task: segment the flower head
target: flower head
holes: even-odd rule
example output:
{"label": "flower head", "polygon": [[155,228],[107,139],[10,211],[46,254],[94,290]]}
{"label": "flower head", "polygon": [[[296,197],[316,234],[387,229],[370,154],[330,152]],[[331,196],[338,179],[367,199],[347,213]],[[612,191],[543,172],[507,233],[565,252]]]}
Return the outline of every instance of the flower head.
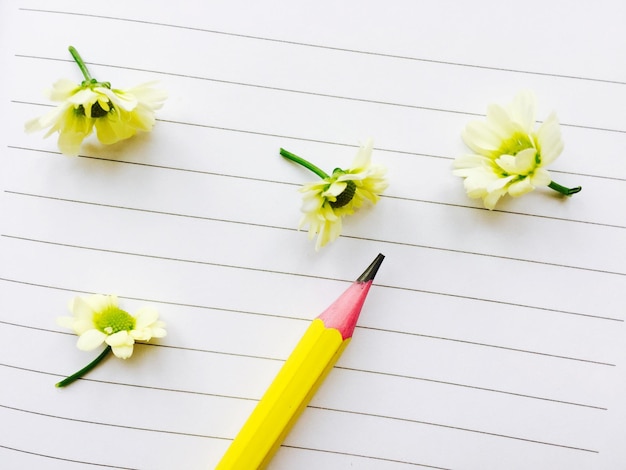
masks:
{"label": "flower head", "polygon": [[[77,346],[80,350],[88,351],[92,350],[103,344],[108,345],[103,353],[112,351],[115,356],[122,359],[128,359],[132,354],[135,341],[148,341],[152,338],[160,338],[166,335],[164,322],[158,320],[158,313],[155,309],[148,307],[141,308],[133,315],[119,308],[117,296],[107,296],[99,294],[86,297],[76,297],[72,299],[69,306],[72,316],[59,317],[57,321],[60,325],[71,329],[78,335]],[[90,370],[95,364],[91,363],[87,370],[83,369],[69,378],[67,383],[60,382],[61,386],[66,385]],[[95,361],[99,362],[106,355],[102,354]]]}
{"label": "flower head", "polygon": [[166,335],[163,322],[158,320],[158,312],[151,307],[143,307],[132,315],[118,307],[118,300],[116,296],[106,296],[97,294],[86,297],[75,297],[70,303],[71,317],[59,317],[58,323],[73,330],[79,337],[77,343],[78,348],[85,351],[92,350],[105,343],[111,347],[114,354],[118,357],[124,359],[129,358],[132,354],[135,341],[147,341],[153,338],[160,338]]}
{"label": "flower head", "polygon": [[28,121],[25,126],[26,132],[34,132],[48,128],[47,137],[56,132],[59,132],[58,145],[62,153],[69,155],[78,155],[83,139],[90,135],[95,127],[97,137],[103,144],[111,144],[135,135],[138,130],[150,131],[155,123],[154,111],[161,107],[166,97],[166,92],[153,87],[154,83],[146,83],[127,90],[115,89],[107,82],[100,82],[91,77],[84,63],[74,48],[70,47],[70,51],[83,72],[85,79],[80,85],[68,79],[58,80],[48,94],[52,101],[59,103],[57,107],[43,116]]}
{"label": "flower head", "polygon": [[304,213],[300,223],[300,227],[308,226],[308,234],[311,239],[317,234],[316,249],[321,248],[329,242],[335,240],[341,233],[343,216],[352,214],[368,200],[374,205],[379,199],[379,195],[387,188],[386,170],[382,165],[371,165],[371,157],[373,146],[371,138],[364,146],[360,147],[350,168],[344,169],[337,168],[329,175],[308,162],[282,149],[280,154],[308,168],[320,176],[321,180],[304,185],[300,190],[303,194],[302,212]]}
{"label": "flower head", "polygon": [[459,157],[454,162],[454,174],[465,178],[464,185],[469,198],[481,198],[486,208],[493,210],[500,198],[506,194],[516,197],[527,193],[540,186],[547,186],[567,195],[580,191],[580,187],[571,189],[565,188],[553,182],[549,173],[545,168],[561,154],[563,147],[558,119],[553,112],[535,131],[535,98],[531,92],[520,92],[508,107],[493,104],[488,107],[486,120],[470,122],[462,134],[465,144],[476,153]]}

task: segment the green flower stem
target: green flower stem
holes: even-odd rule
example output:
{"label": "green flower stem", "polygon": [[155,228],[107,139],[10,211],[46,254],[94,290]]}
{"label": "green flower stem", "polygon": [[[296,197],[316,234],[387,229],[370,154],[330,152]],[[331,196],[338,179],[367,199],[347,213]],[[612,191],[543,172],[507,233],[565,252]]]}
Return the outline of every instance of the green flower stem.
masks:
{"label": "green flower stem", "polygon": [[582,187],[580,186],[572,188],[568,188],[561,185],[553,181],[552,180],[548,186],[548,187],[564,195],[569,196],[570,196],[577,193],[581,191]]}
{"label": "green flower stem", "polygon": [[323,179],[329,178],[328,174],[316,166],[292,153],[282,148],[280,150],[280,154],[284,157],[294,162],[303,166],[313,172],[319,176]]}
{"label": "green flower stem", "polygon": [[111,346],[106,345],[108,346],[103,350],[101,354],[90,363],[86,366],[77,372],[63,380],[57,383],[55,386],[60,388],[68,385],[72,383],[76,380],[89,372],[103,360],[111,351]]}
{"label": "green flower stem", "polygon": [[82,58],[78,52],[73,46],[69,46],[68,49],[81,71],[86,81],[90,82],[90,81],[94,80],[86,66]]}

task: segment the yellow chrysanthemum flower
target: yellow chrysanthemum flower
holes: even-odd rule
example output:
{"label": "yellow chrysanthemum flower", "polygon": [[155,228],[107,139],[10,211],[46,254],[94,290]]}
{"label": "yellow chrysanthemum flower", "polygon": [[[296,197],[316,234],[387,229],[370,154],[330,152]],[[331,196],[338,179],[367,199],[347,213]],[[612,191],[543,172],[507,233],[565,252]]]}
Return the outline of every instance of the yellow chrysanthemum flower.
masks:
{"label": "yellow chrysanthemum flower", "polygon": [[119,308],[117,296],[93,295],[86,297],[76,297],[71,301],[69,306],[72,316],[58,318],[57,323],[72,330],[78,335],[77,346],[81,350],[90,351],[104,344],[108,345],[100,356],[85,368],[56,385],[64,386],[72,382],[90,370],[106,356],[111,350],[117,358],[126,359],[132,355],[135,341],[148,341],[153,338],[161,338],[166,336],[165,326],[164,322],[158,320],[158,312],[150,307],[144,307],[140,309],[133,315]]}
{"label": "yellow chrysanthemum flower", "polygon": [[475,121],[468,124],[462,135],[465,143],[476,153],[459,157],[454,162],[454,174],[463,177],[466,191],[470,198],[481,198],[486,208],[493,210],[500,198],[506,194],[516,197],[527,193],[540,186],[547,186],[565,195],[570,195],[580,191],[580,187],[568,189],[552,181],[550,174],[545,168],[561,154],[563,147],[558,119],[553,112],[535,131],[535,96],[529,92],[520,92],[507,108],[495,104],[488,107],[486,121]]}
{"label": "yellow chrysanthemum flower", "polygon": [[113,89],[109,82],[99,82],[90,75],[84,63],[74,48],[69,49],[84,75],[85,79],[80,85],[68,79],[61,79],[54,84],[48,95],[51,100],[60,104],[54,109],[43,116],[28,121],[25,126],[25,130],[30,133],[49,128],[45,138],[56,132],[59,132],[58,145],[62,153],[68,155],[78,155],[83,140],[90,135],[95,127],[98,140],[105,144],[110,144],[132,137],[138,130],[150,131],[155,123],[154,112],[161,107],[167,96],[165,92],[153,87],[154,83],[146,83],[127,90]]}
{"label": "yellow chrysanthemum flower", "polygon": [[300,228],[307,226],[310,240],[317,235],[316,250],[335,240],[341,233],[343,216],[352,214],[367,200],[374,204],[379,200],[379,196],[387,187],[386,170],[382,165],[371,165],[371,159],[373,144],[370,138],[365,145],[360,148],[350,168],[346,170],[336,168],[330,176],[311,163],[283,149],[280,150],[281,155],[309,169],[322,178],[318,181],[304,185],[300,190],[303,194],[303,203],[301,209],[304,214],[300,223]]}

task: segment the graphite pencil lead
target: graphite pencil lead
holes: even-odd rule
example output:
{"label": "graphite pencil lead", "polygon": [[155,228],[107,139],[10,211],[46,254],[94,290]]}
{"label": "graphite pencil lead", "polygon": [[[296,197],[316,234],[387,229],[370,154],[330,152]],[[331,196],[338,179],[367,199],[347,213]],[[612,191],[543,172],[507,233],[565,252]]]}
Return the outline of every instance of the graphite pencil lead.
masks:
{"label": "graphite pencil lead", "polygon": [[367,282],[373,280],[381,264],[384,259],[384,255],[379,253],[372,263],[370,265],[359,277],[355,282]]}

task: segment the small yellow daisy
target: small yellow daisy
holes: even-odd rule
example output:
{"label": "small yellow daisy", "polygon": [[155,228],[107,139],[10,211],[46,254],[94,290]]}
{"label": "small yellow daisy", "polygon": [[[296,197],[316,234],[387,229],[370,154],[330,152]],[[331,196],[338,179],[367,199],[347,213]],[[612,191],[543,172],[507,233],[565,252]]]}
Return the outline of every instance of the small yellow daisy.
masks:
{"label": "small yellow daisy", "polygon": [[580,187],[566,188],[552,181],[550,174],[545,168],[561,154],[563,147],[558,119],[553,112],[535,131],[535,96],[526,90],[518,94],[507,108],[494,104],[488,107],[486,120],[470,122],[466,127],[462,135],[465,142],[475,153],[456,158],[454,164],[454,174],[463,177],[466,191],[470,198],[481,198],[486,208],[494,209],[500,198],[506,194],[516,197],[528,193],[537,187],[546,186],[568,196],[580,191]]}
{"label": "small yellow daisy", "polygon": [[165,324],[158,319],[159,315],[157,311],[150,307],[144,307],[140,309],[133,315],[119,308],[117,296],[97,295],[83,297],[76,297],[71,301],[69,306],[72,316],[58,317],[57,323],[72,330],[78,335],[77,346],[79,350],[90,351],[104,344],[108,345],[100,356],[80,371],[57,384],[60,387],[67,385],[91,370],[98,363],[111,351],[117,358],[126,359],[132,355],[135,341],[148,341],[153,338],[161,338],[166,336]]}
{"label": "small yellow daisy", "polygon": [[113,89],[109,82],[99,82],[91,76],[78,52],[71,45],[69,49],[85,78],[80,85],[68,79],[60,79],[53,86],[48,95],[51,100],[61,104],[43,116],[28,121],[25,126],[26,132],[30,133],[49,128],[45,138],[58,131],[58,146],[63,154],[77,156],[84,139],[91,134],[95,126],[97,139],[104,144],[110,144],[132,137],[138,130],[150,132],[155,122],[154,112],[161,107],[167,96],[164,91],[153,87],[154,83],[146,83],[127,90]]}
{"label": "small yellow daisy", "polygon": [[372,139],[369,139],[366,144],[360,147],[350,168],[345,170],[337,168],[329,175],[311,163],[283,149],[280,150],[281,155],[309,169],[323,179],[304,185],[300,190],[303,194],[303,201],[301,209],[303,214],[300,224],[300,228],[308,226],[308,234],[311,239],[317,235],[316,250],[335,240],[341,233],[343,216],[352,214],[367,200],[374,204],[379,200],[379,196],[388,186],[386,178],[386,168],[380,165],[371,165],[371,158],[373,147]]}

